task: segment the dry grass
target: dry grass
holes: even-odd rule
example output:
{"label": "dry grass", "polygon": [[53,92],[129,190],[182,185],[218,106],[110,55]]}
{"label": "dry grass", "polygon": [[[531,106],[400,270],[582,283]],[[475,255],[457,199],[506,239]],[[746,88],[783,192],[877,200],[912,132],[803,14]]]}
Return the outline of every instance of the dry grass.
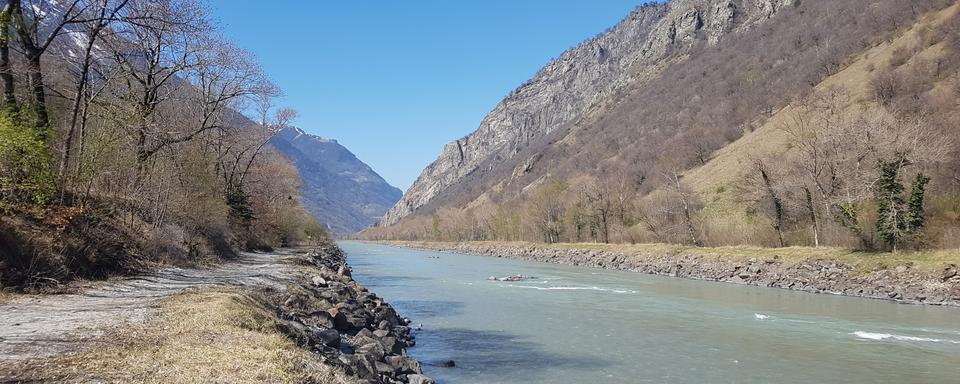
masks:
{"label": "dry grass", "polygon": [[[706,204],[705,210],[723,214],[736,213],[737,208],[743,208],[736,201],[736,194],[732,184],[738,180],[742,180],[746,172],[752,172],[751,159],[782,156],[790,156],[788,147],[789,137],[781,128],[787,125],[794,110],[794,105],[788,105],[765,121],[759,128],[746,134],[715,152],[713,158],[704,165],[685,172],[683,180],[701,196]],[[945,9],[928,15],[893,41],[881,44],[857,56],[846,68],[827,78],[816,86],[816,90],[822,91],[834,88],[844,89],[851,94],[851,100],[863,100],[870,99],[868,85],[874,76],[872,68],[881,68],[887,63],[897,50],[904,50],[918,43],[920,31],[943,23],[960,10],[960,5],[954,5]],[[933,58],[943,51],[942,45],[934,45],[917,54],[917,58]],[[853,103],[846,106],[851,111],[862,106],[857,103]]]}
{"label": "dry grass", "polygon": [[[829,247],[799,247],[771,248],[748,246],[704,247],[670,244],[613,244],[579,243],[546,244],[522,242],[471,242],[465,244],[492,247],[527,248],[531,247],[567,250],[600,250],[621,253],[641,260],[675,256],[698,256],[706,258],[716,258],[728,261],[745,261],[752,258],[763,259],[771,259],[775,257],[787,264],[796,264],[815,259],[825,259],[849,265],[862,273],[891,268],[901,265],[908,265],[916,270],[932,273],[942,271],[944,266],[950,264],[960,265],[960,249],[917,252],[880,253],[862,252],[843,248]],[[415,247],[419,244],[430,246],[430,242],[389,242],[389,244]]]}
{"label": "dry grass", "polygon": [[2,303],[13,299],[16,295],[12,292],[1,289],[0,290],[0,303]]}
{"label": "dry grass", "polygon": [[300,348],[276,330],[276,320],[270,312],[247,295],[235,290],[191,291],[159,302],[160,315],[144,324],[117,331],[89,350],[51,359],[38,366],[29,376],[39,376],[39,381],[86,381],[128,383],[176,383],[180,382],[203,383],[344,383],[354,382],[342,373],[323,364],[318,356]]}

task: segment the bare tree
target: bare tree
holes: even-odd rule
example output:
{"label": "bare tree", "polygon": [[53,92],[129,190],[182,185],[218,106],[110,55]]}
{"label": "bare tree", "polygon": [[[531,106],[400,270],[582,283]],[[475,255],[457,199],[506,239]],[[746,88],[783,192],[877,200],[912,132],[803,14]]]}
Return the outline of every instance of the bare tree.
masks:
{"label": "bare tree", "polygon": [[566,187],[564,184],[558,181],[548,181],[538,186],[534,192],[529,201],[527,210],[535,228],[541,235],[544,242],[549,243],[555,243],[560,242],[563,234],[564,205],[561,199],[562,194]]}
{"label": "bare tree", "polygon": [[70,168],[73,145],[77,131],[78,121],[81,117],[81,111],[85,95],[89,94],[87,88],[94,57],[94,48],[98,39],[103,31],[108,28],[111,22],[115,21],[126,6],[129,0],[122,0],[112,5],[109,0],[100,0],[92,8],[90,19],[84,24],[87,28],[84,34],[84,42],[83,53],[79,61],[76,87],[73,96],[70,121],[64,141],[64,146],[61,156],[59,175],[61,191],[61,203],[63,199],[63,193],[68,187],[67,175]]}
{"label": "bare tree", "polygon": [[[207,34],[212,33],[202,8],[197,3],[190,1],[162,0],[157,1],[138,0],[130,2],[128,15],[116,28],[117,38],[109,40],[115,63],[124,71],[125,87],[118,89],[117,98],[120,108],[127,109],[135,136],[136,157],[139,169],[138,173],[142,173],[145,163],[158,151],[171,144],[191,140],[195,135],[183,134],[180,129],[165,129],[163,116],[156,116],[166,101],[182,97],[187,92],[209,92],[190,89],[189,71],[199,65],[201,55],[211,48],[209,44],[203,44]],[[204,109],[205,105],[192,107]]]}
{"label": "bare tree", "polygon": [[[41,61],[43,55],[67,25],[83,21],[80,16],[84,13],[85,5],[79,0],[69,1],[62,11],[56,12],[50,12],[51,3],[45,2],[34,4],[31,0],[25,8],[20,0],[9,0],[11,21],[18,37],[18,41],[27,62],[27,74],[37,127],[44,128],[49,128],[49,121]],[[58,15],[57,19],[51,22],[45,19],[48,14]],[[41,136],[46,135],[41,129]],[[45,29],[50,32],[44,33]]]}
{"label": "bare tree", "polygon": [[687,236],[692,244],[696,246],[703,246],[702,242],[699,238],[692,219],[691,210],[691,204],[689,200],[689,197],[682,185],[680,176],[677,170],[674,170],[668,173],[663,173],[663,176],[669,180],[674,189],[676,196],[676,198],[680,205],[680,213],[686,230]]}
{"label": "bare tree", "polygon": [[756,167],[759,173],[766,192],[772,203],[774,214],[774,221],[773,226],[778,236],[779,246],[784,248],[786,245],[783,233],[785,214],[785,210],[783,201],[780,195],[775,188],[765,165],[761,160],[756,160]]}

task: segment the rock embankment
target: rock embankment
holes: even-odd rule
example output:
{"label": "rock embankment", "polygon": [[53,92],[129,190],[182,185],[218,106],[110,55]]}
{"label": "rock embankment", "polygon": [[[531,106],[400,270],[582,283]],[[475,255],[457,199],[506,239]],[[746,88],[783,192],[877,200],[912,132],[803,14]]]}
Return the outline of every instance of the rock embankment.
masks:
{"label": "rock embankment", "polygon": [[388,244],[406,247],[544,262],[630,271],[677,277],[788,289],[801,291],[890,300],[903,303],[960,306],[960,268],[955,264],[945,264],[935,272],[912,267],[909,263],[868,271],[859,270],[852,265],[827,258],[812,257],[801,260],[786,260],[778,256],[732,260],[712,253],[707,249],[665,255],[641,252],[625,252],[597,249],[568,248],[527,244],[393,242]]}
{"label": "rock embankment", "polygon": [[280,326],[283,331],[302,346],[322,355],[329,364],[339,367],[363,383],[405,383],[424,384],[433,383],[433,379],[423,376],[420,363],[407,355],[406,349],[415,344],[408,319],[401,318],[389,304],[352,279],[343,252],[334,245],[326,245],[301,255],[300,263],[311,266],[300,271],[298,281],[283,290],[272,290],[265,293],[266,302],[276,310],[281,322]]}

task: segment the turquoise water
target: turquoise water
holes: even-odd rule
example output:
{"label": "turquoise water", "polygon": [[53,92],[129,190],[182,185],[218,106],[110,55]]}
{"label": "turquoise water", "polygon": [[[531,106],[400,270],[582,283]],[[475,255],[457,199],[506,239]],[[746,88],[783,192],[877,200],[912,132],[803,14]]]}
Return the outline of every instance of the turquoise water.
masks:
{"label": "turquoise water", "polygon": [[[960,309],[907,305],[875,300],[793,292],[785,290],[670,278],[633,273],[415,250],[353,242],[342,242],[356,279],[393,304],[400,314],[423,326],[410,353],[426,364],[425,373],[447,383],[960,383]],[[488,281],[488,276],[533,275],[538,279],[515,282]],[[431,364],[448,359],[456,361],[456,368],[442,368]]]}

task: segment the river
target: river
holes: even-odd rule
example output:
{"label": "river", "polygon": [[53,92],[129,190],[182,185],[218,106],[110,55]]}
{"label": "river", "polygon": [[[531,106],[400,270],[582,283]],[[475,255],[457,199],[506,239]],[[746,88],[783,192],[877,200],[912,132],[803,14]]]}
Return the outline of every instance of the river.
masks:
{"label": "river", "polygon": [[[410,353],[424,363],[424,372],[443,383],[960,383],[960,309],[900,304],[876,300],[804,293],[778,289],[681,279],[625,272],[407,249],[356,242],[341,242],[357,280],[391,303],[400,314],[423,326]],[[489,281],[488,276],[528,275],[537,279],[514,282]],[[456,361],[456,368],[441,368],[435,364],[448,359]]]}

